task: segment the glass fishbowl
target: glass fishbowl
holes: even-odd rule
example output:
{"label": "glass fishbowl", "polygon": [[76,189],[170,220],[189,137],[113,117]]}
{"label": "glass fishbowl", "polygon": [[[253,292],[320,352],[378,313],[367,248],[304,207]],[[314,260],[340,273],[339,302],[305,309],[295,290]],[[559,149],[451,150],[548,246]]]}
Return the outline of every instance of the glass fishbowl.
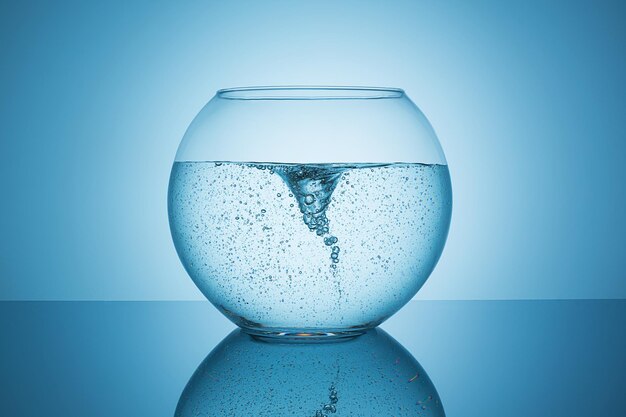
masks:
{"label": "glass fishbowl", "polygon": [[452,202],[450,178],[445,156],[433,129],[423,114],[401,89],[370,87],[250,87],[219,90],[191,123],[179,147],[171,173],[168,197],[169,220],[175,247],[186,270],[203,294],[226,316],[250,334],[268,337],[314,339],[357,335],[383,322],[412,298],[430,275],[442,252],[450,224]]}

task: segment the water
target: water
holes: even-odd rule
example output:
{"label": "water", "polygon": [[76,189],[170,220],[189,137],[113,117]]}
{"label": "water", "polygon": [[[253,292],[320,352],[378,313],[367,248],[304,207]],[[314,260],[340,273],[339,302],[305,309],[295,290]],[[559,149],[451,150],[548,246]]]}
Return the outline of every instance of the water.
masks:
{"label": "water", "polygon": [[189,274],[208,299],[237,324],[250,328],[339,330],[351,327],[366,327],[377,324],[392,314],[411,298],[427,278],[439,258],[448,230],[451,208],[451,194],[448,168],[443,165],[406,164],[297,164],[210,162],[176,162],[172,170],[169,199],[170,222],[176,248]]}

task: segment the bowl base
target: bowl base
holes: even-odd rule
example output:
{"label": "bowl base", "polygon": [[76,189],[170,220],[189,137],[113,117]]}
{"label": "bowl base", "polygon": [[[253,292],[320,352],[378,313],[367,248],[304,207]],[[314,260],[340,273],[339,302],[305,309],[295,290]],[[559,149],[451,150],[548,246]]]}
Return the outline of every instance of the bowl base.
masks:
{"label": "bowl base", "polygon": [[357,337],[365,333],[370,328],[354,328],[335,330],[303,329],[284,329],[262,328],[253,328],[241,326],[242,330],[259,340],[267,342],[278,343],[323,343],[343,341]]}

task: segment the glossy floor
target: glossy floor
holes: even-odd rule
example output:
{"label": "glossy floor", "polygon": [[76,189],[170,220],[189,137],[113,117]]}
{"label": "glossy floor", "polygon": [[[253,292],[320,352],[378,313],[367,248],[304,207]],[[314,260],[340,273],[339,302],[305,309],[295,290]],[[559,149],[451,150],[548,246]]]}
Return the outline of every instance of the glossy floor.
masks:
{"label": "glossy floor", "polygon": [[[432,380],[448,417],[498,416],[626,416],[626,301],[412,301],[382,327],[414,357]],[[235,328],[207,302],[2,302],[0,306],[0,416],[173,416],[181,393],[197,367],[219,342]],[[349,409],[338,408],[335,416],[353,416]]]}

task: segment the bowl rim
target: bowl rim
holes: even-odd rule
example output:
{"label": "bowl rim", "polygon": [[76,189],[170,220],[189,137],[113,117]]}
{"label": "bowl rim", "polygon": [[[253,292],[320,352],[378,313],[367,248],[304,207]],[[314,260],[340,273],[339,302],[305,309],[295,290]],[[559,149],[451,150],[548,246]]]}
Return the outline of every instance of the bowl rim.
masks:
{"label": "bowl rim", "polygon": [[403,89],[392,87],[350,86],[297,85],[285,85],[283,86],[259,86],[237,87],[220,89],[216,92],[216,96],[223,99],[234,100],[361,100],[384,99],[396,99],[404,97],[405,93]]}

